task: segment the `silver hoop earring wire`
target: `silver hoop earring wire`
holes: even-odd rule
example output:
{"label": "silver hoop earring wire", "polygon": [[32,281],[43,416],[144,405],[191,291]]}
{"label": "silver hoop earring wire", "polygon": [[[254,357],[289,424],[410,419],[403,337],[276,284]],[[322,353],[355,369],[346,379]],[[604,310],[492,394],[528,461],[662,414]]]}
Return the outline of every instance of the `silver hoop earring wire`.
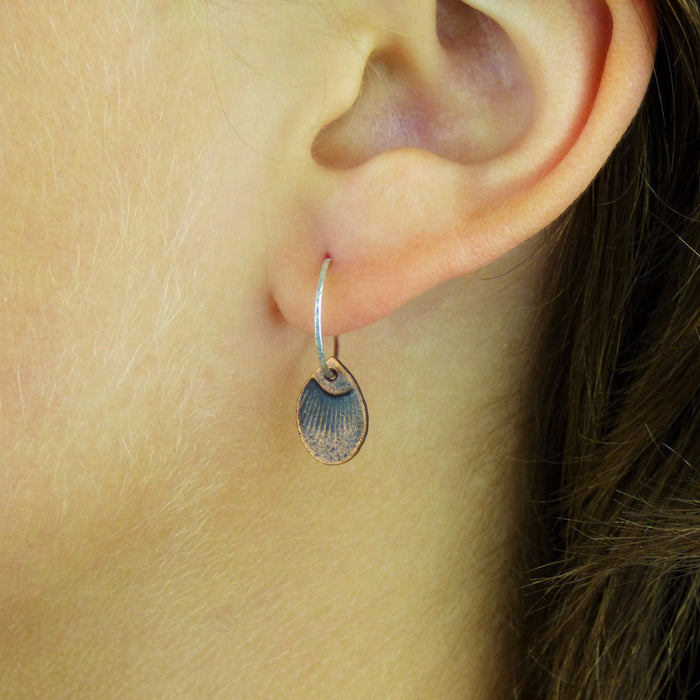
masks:
{"label": "silver hoop earring wire", "polygon": [[[319,278],[316,295],[314,311],[314,315],[315,337],[320,367],[325,377],[330,381],[336,379],[336,373],[328,367],[323,344],[322,327],[322,297],[326,274],[331,261],[331,257],[327,257],[323,262]],[[334,355],[337,359],[339,345],[338,336],[334,336]]]}

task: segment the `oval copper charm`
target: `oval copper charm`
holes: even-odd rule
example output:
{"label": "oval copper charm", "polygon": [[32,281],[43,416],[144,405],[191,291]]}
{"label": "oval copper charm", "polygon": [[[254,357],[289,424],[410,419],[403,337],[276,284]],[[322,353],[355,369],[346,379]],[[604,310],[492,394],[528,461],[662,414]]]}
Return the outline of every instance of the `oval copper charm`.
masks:
{"label": "oval copper charm", "polygon": [[357,382],[349,371],[336,358],[332,357],[327,360],[328,368],[336,374],[332,381],[325,377],[321,368],[316,370],[301,391],[297,404],[297,426],[303,443],[313,457],[324,464],[335,465],[346,462],[355,456],[364,442],[368,427],[368,414],[365,401]]}

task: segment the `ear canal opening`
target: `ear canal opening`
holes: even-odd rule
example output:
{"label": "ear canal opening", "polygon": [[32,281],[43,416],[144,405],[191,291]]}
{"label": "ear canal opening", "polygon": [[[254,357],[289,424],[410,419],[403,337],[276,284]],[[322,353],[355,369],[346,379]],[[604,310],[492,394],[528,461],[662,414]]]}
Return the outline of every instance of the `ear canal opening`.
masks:
{"label": "ear canal opening", "polygon": [[448,160],[463,164],[481,163],[508,151],[524,136],[534,117],[534,96],[526,71],[513,43],[498,23],[478,10],[458,0],[437,0],[433,40],[418,40],[419,31],[412,37],[398,36],[395,42],[369,56],[358,95],[344,114],[322,128],[314,140],[311,153],[315,161],[321,165],[343,170],[358,167],[384,152],[405,148],[423,149]]}
{"label": "ear canal opening", "polygon": [[436,0],[436,27],[438,39],[445,48],[460,47],[479,29],[475,26],[480,20],[479,14],[484,17],[481,13],[460,0]]}

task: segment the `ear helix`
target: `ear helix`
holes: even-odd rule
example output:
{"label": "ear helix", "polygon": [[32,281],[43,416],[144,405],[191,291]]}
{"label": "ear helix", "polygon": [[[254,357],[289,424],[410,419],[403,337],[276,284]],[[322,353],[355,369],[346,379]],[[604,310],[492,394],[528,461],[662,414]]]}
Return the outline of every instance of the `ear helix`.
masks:
{"label": "ear helix", "polygon": [[326,273],[332,259],[326,258],[321,268],[314,309],[315,337],[320,366],[312,375],[302,390],[297,402],[297,426],[302,442],[313,457],[324,464],[335,465],[347,462],[358,453],[366,438],[368,427],[368,415],[366,403],[355,378],[338,359],[339,343],[336,335],[335,340],[334,355],[326,360],[322,337],[322,296]]}

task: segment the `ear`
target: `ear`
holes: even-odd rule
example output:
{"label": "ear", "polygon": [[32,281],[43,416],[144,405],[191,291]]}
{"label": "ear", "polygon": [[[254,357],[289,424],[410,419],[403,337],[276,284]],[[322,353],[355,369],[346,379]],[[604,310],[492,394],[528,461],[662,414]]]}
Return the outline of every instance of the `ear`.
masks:
{"label": "ear", "polygon": [[456,0],[386,2],[338,0],[335,4],[347,11],[343,28],[362,60],[340,67],[327,82],[322,128],[314,130],[301,174],[290,193],[288,224],[271,243],[269,283],[277,306],[287,321],[310,332],[316,283],[324,257],[332,257],[324,294],[324,331],[337,335],[376,321],[433,286],[486,265],[552,223],[584,191],[620,140],[642,102],[654,65],[655,27],[649,0],[473,0],[467,4]]}

